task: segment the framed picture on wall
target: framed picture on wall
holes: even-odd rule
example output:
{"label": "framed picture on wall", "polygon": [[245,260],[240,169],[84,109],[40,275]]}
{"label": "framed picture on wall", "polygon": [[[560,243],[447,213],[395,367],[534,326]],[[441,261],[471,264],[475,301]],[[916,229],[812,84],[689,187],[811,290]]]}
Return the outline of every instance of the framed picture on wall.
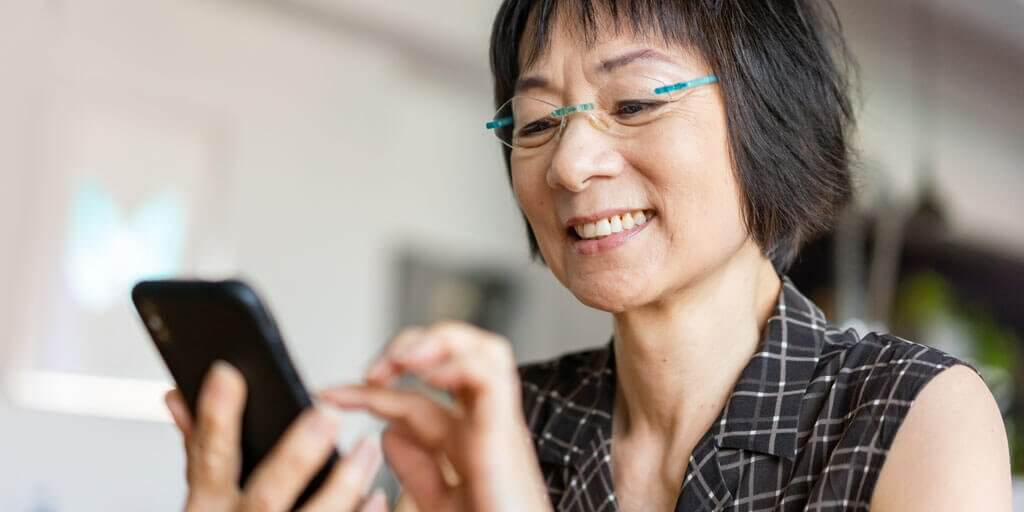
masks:
{"label": "framed picture on wall", "polygon": [[137,280],[165,276],[230,271],[230,244],[224,233],[225,158],[229,142],[227,126],[218,116],[170,101],[138,97],[74,84],[61,84],[41,111],[48,112],[45,129],[39,132],[39,168],[31,171],[29,209],[18,246],[23,249],[14,260],[17,278],[13,286],[16,313],[7,333],[10,351],[4,374],[5,392],[14,403],[31,408],[108,416],[166,420],[159,396],[169,387],[167,375],[132,309],[129,290]]}

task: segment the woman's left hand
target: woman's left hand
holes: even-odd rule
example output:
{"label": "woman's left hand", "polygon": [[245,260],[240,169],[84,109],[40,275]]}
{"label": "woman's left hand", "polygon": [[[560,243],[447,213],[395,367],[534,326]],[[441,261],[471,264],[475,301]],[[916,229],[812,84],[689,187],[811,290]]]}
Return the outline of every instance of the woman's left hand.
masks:
{"label": "woman's left hand", "polygon": [[[389,345],[384,354],[367,372],[366,383],[327,389],[320,394],[323,400],[343,408],[366,410],[391,422],[382,439],[385,455],[404,488],[420,510],[441,512],[551,510],[550,503],[521,409],[521,390],[511,349],[505,338],[463,323],[444,322],[425,329],[411,328],[399,334]],[[404,372],[411,373],[430,385],[451,392],[455,405],[444,405],[421,393],[392,387],[395,380]]]}

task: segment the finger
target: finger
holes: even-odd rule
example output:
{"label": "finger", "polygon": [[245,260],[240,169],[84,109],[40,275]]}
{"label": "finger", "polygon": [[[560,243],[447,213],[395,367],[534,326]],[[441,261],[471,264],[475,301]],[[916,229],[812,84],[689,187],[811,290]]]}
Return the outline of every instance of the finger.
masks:
{"label": "finger", "polygon": [[243,509],[264,510],[284,510],[290,508],[296,499],[316,473],[322,467],[329,455],[335,448],[335,438],[337,434],[337,426],[333,419],[324,413],[312,408],[302,413],[285,432],[267,456],[253,471],[246,485],[243,495]]}
{"label": "finger", "polygon": [[368,371],[366,375],[367,383],[379,385],[388,385],[402,373],[401,363],[415,353],[418,359],[432,348],[437,358],[445,357],[433,338],[448,331],[464,334],[466,338],[471,338],[475,335],[479,335],[486,332],[466,324],[454,322],[441,322],[428,329],[413,327],[405,329],[391,341],[381,357]]}
{"label": "finger", "polygon": [[394,423],[399,423],[410,430],[420,443],[435,449],[440,449],[448,433],[449,426],[454,418],[454,412],[445,408],[433,400],[418,392],[391,388],[381,388],[373,386],[355,385],[325,390],[320,396],[326,402],[345,409],[361,409]]}
{"label": "finger", "polygon": [[408,350],[402,353],[397,360],[398,364],[408,369],[429,367],[451,359],[467,359],[481,362],[480,366],[489,369],[492,374],[496,370],[515,370],[515,364],[510,345],[501,337],[467,324],[447,322],[432,327]]}
{"label": "finger", "polygon": [[398,363],[401,368],[415,375],[431,385],[453,392],[461,399],[472,399],[478,396],[493,394],[515,398],[518,379],[514,358],[509,344],[499,337],[468,325],[450,324],[434,328],[425,337],[425,341],[408,352]]}
{"label": "finger", "polygon": [[453,359],[435,367],[419,369],[413,372],[417,376],[426,384],[433,387],[453,392],[460,396],[467,396],[467,390],[472,392],[468,396],[478,396],[491,389],[488,385],[491,378],[480,373],[474,365],[466,365],[461,359]]}
{"label": "finger", "polygon": [[198,401],[197,420],[193,427],[189,449],[189,459],[188,463],[189,481],[193,490],[198,493],[211,492],[217,494],[236,492],[241,459],[240,451],[241,426],[246,394],[246,385],[243,377],[236,369],[224,362],[218,361],[211,368],[204,380]]}
{"label": "finger", "polygon": [[360,512],[387,512],[387,503],[386,496],[382,490],[376,489],[371,495],[360,509]]}
{"label": "finger", "polygon": [[389,427],[382,436],[382,446],[389,465],[405,490],[417,505],[419,510],[442,510],[446,508],[444,504],[450,493],[437,460],[437,453],[418,443],[400,427]]}
{"label": "finger", "polygon": [[317,493],[302,510],[311,512],[344,511],[353,510],[362,499],[371,484],[382,462],[382,456],[379,450],[371,440],[363,438],[352,451],[346,454],[331,472],[324,484]]}
{"label": "finger", "polygon": [[380,385],[386,385],[400,374],[400,370],[394,366],[394,361],[397,355],[402,353],[420,337],[423,335],[423,329],[416,327],[411,327],[403,330],[389,342],[383,353],[367,371],[365,377],[367,381]]}
{"label": "finger", "polygon": [[407,349],[395,355],[397,362],[402,363],[413,361],[440,361],[447,357],[451,352],[469,350],[491,334],[465,323],[455,322],[440,322],[423,331],[418,339],[414,340]]}
{"label": "finger", "polygon": [[176,387],[166,392],[164,397],[166,405],[176,426],[183,435],[186,445],[188,444],[192,428],[192,419],[181,393]]}

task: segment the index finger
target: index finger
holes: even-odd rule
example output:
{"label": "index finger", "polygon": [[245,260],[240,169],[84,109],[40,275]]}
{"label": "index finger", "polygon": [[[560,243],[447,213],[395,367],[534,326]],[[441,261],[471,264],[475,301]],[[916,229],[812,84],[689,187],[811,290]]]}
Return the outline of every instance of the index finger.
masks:
{"label": "index finger", "polygon": [[389,342],[380,356],[368,369],[365,376],[367,382],[382,385],[387,385],[397,377],[401,370],[394,363],[394,359],[408,347],[422,337],[424,330],[418,327],[410,327],[403,330]]}
{"label": "index finger", "polygon": [[186,446],[190,439],[192,428],[192,420],[191,415],[187,407],[183,396],[179,389],[173,388],[166,392],[164,399],[167,407],[177,428],[181,431],[184,437]]}

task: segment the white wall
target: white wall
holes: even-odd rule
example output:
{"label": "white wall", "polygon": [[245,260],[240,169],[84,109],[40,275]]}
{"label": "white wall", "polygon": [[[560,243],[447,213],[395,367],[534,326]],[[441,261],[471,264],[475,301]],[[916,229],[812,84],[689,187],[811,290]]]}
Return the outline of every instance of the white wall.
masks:
{"label": "white wall", "polygon": [[[524,234],[507,186],[496,142],[481,127],[491,113],[488,72],[483,56],[473,69],[458,63],[459,76],[450,76],[451,69],[408,61],[399,48],[358,33],[352,35],[258,3],[96,0],[0,4],[0,34],[5,60],[20,72],[5,74],[0,125],[3,171],[0,186],[0,263],[5,291],[25,283],[16,266],[26,258],[24,220],[41,205],[31,203],[46,156],[38,146],[48,131],[46,113],[57,96],[61,102],[90,101],[95,97],[139,99],[208,119],[224,134],[226,266],[254,279],[269,298],[287,334],[296,361],[312,386],[354,379],[392,330],[393,250],[405,243],[450,250],[468,261],[502,263],[532,276],[528,316],[549,325],[574,316],[589,316],[541,271],[527,269]],[[170,425],[91,418],[22,410],[0,403],[0,510],[27,510],[37,501],[59,510],[169,510],[181,502],[183,466],[176,436]],[[575,330],[549,330],[536,322],[519,330],[524,358],[550,354],[568,345],[598,344],[606,339],[607,319],[583,322],[595,334],[552,345]],[[4,292],[0,311],[15,311],[20,298]],[[117,361],[126,367],[153,364],[154,354],[144,353],[145,359]],[[223,260],[210,270],[223,270]],[[3,318],[9,328],[16,319]]]}
{"label": "white wall", "polygon": [[[17,290],[24,251],[26,215],[40,206],[28,202],[46,156],[40,140],[46,130],[44,113],[53,95],[88,98],[91,94],[146,98],[212,119],[224,132],[227,266],[255,279],[272,303],[299,365],[313,386],[353,379],[392,329],[392,249],[405,242],[450,249],[467,261],[494,261],[526,273],[529,297],[525,324],[513,335],[521,358],[532,359],[606,340],[608,320],[578,305],[541,269],[525,263],[524,233],[508,191],[496,144],[479,127],[490,111],[490,85],[484,52],[491,11],[478,6],[427,26],[446,33],[416,33],[412,24],[386,25],[395,4],[370,14],[371,2],[344,2],[336,19],[312,20],[298,11],[273,7],[273,2],[67,0],[0,3],[0,62],[5,63],[0,98],[0,290]],[[180,503],[183,467],[175,433],[169,425],[61,415],[16,409],[0,401],[0,510],[27,510],[36,502],[57,510],[170,510]],[[1024,234],[1013,220],[1024,217],[1024,203],[1014,200],[1021,190],[1019,134],[1024,105],[1019,95],[1020,71],[984,57],[984,46],[946,47],[937,146],[942,152],[940,172],[944,189],[963,193],[952,197],[956,225],[971,237],[1024,252]],[[854,45],[864,65],[868,105],[862,125],[866,154],[894,172],[897,189],[909,191],[913,132],[908,98],[915,94],[905,66],[910,52],[901,34],[914,12],[875,3],[843,6]],[[0,335],[7,336],[20,297],[0,292]],[[999,76],[983,87],[959,77]],[[456,20],[474,29],[445,29]]]}

